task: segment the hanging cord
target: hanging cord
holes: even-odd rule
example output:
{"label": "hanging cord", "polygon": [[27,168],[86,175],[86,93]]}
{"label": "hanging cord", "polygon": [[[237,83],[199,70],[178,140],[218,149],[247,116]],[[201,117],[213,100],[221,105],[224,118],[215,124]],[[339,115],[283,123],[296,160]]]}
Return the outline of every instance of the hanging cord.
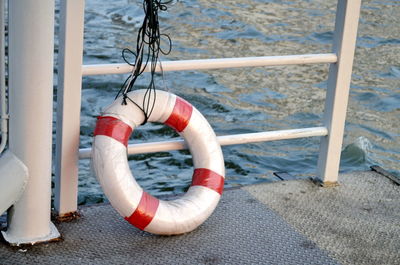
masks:
{"label": "hanging cord", "polygon": [[[159,55],[160,51],[164,55],[168,55],[171,51],[172,43],[170,38],[168,35],[160,33],[158,17],[158,10],[166,11],[167,7],[166,4],[172,3],[172,0],[168,1],[152,0],[143,0],[143,7],[145,15],[143,23],[138,32],[136,47],[136,53],[127,48],[122,50],[122,57],[125,62],[133,67],[132,71],[123,84],[116,97],[117,99],[122,93],[123,99],[122,104],[126,105],[128,100],[137,106],[144,114],[145,118],[142,124],[145,124],[153,111],[156,99],[155,74],[158,63],[162,72],[161,62],[159,59]],[[146,90],[141,106],[126,95],[132,90],[137,79],[145,70],[148,66],[150,62],[150,82]],[[161,47],[161,37],[166,38],[168,45],[167,50],[163,50]],[[131,63],[127,58],[127,53],[133,55],[135,58],[135,62]]]}

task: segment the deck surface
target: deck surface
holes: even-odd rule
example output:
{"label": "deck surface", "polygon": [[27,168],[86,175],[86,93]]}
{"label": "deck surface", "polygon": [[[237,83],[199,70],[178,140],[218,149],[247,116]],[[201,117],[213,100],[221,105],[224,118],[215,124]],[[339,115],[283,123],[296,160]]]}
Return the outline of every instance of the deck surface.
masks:
{"label": "deck surface", "polygon": [[340,186],[332,188],[322,188],[308,180],[294,180],[248,186],[239,189],[226,191],[216,211],[203,225],[193,232],[178,236],[155,236],[134,228],[116,213],[110,205],[105,204],[81,208],[82,218],[71,222],[55,223],[64,238],[59,242],[19,248],[7,246],[5,242],[0,242],[0,264],[375,264],[400,264],[400,187],[382,175],[372,172],[357,172],[340,176]]}

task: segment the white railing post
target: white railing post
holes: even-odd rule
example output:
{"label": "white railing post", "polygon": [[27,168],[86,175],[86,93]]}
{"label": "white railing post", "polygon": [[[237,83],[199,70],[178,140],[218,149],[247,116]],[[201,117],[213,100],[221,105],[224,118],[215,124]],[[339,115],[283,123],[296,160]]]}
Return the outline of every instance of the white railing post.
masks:
{"label": "white railing post", "polygon": [[6,16],[5,9],[5,0],[1,0],[0,3],[0,125],[1,135],[0,152],[0,156],[4,149],[5,149],[8,137],[8,111],[6,103],[6,96],[5,73],[5,14]]}
{"label": "white railing post", "polygon": [[82,75],[83,40],[84,20],[84,12],[85,0],[61,0],[60,21],[59,50],[58,70],[57,113],[55,180],[55,208],[60,217],[70,215],[77,211],[78,169],[78,154],[79,148],[80,126],[81,97]]}
{"label": "white railing post", "polygon": [[54,39],[54,16],[55,0],[11,0],[9,4],[9,103],[10,109],[9,150],[15,154],[27,167],[29,174],[29,179],[23,195],[8,212],[9,221],[7,231],[3,236],[11,244],[33,243],[50,240],[59,237],[59,233],[50,220],[51,200],[51,182],[53,99],[53,61]]}
{"label": "white railing post", "polygon": [[337,54],[337,63],[331,64],[329,72],[324,118],[324,124],[328,129],[328,136],[322,137],[318,162],[317,175],[324,184],[329,185],[337,184],[340,159],[343,137],[350,84],[357,32],[359,16],[360,12],[361,0],[339,0],[337,8],[333,46],[333,52]]}

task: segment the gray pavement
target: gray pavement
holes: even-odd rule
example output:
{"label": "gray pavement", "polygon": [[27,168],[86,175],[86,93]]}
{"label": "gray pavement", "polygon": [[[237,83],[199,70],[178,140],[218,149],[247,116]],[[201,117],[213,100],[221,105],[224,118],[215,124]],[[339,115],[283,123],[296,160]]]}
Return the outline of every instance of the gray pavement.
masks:
{"label": "gray pavement", "polygon": [[349,174],[340,175],[340,186],[332,188],[321,188],[309,181],[299,181],[281,182],[270,185],[256,185],[243,188],[249,192],[258,200],[267,205],[299,232],[314,242],[322,249],[327,251],[329,255],[344,264],[369,264],[373,265],[384,264],[400,264],[400,187],[384,176],[373,172],[356,172]]}
{"label": "gray pavement", "polygon": [[20,248],[6,246],[5,242],[0,242],[0,264],[241,264],[400,264],[400,188],[384,177],[374,172],[358,172],[340,176],[341,186],[333,188],[322,188],[307,180],[297,180],[247,186],[239,189],[226,191],[214,214],[201,226],[193,232],[178,236],[155,236],[134,228],[118,215],[110,205],[105,204],[81,208],[82,218],[70,222],[56,224],[64,239],[60,242]]}

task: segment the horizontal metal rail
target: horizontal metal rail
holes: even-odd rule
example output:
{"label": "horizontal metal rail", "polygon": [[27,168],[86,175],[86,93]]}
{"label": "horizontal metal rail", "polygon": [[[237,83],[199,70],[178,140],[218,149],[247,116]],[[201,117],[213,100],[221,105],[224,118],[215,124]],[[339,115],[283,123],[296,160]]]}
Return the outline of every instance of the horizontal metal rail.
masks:
{"label": "horizontal metal rail", "polygon": [[[301,138],[317,136],[324,136],[328,135],[328,129],[325,127],[311,127],[313,128],[308,128],[284,130],[262,132],[256,133],[241,134],[221,136],[217,136],[217,139],[221,146],[230,145],[251,143],[281,140]],[[133,144],[128,146],[128,154],[135,154],[159,152],[188,149],[183,139],[172,139],[174,140],[156,142]],[[91,148],[79,149],[79,159],[86,159],[91,158]]]}
{"label": "horizontal metal rail", "polygon": [[[276,56],[252,57],[232,58],[210,59],[189,60],[169,61],[162,61],[162,67],[163,71],[201,70],[229,68],[250,67],[272,66],[304,64],[331,63],[337,63],[337,55],[333,53],[329,53],[327,54],[312,54],[298,55]],[[82,65],[82,76],[112,74],[125,74],[131,72],[133,66],[126,64],[98,64],[94,65]],[[157,64],[156,72],[161,70],[160,64]],[[149,65],[145,70],[146,72],[150,71]]]}

